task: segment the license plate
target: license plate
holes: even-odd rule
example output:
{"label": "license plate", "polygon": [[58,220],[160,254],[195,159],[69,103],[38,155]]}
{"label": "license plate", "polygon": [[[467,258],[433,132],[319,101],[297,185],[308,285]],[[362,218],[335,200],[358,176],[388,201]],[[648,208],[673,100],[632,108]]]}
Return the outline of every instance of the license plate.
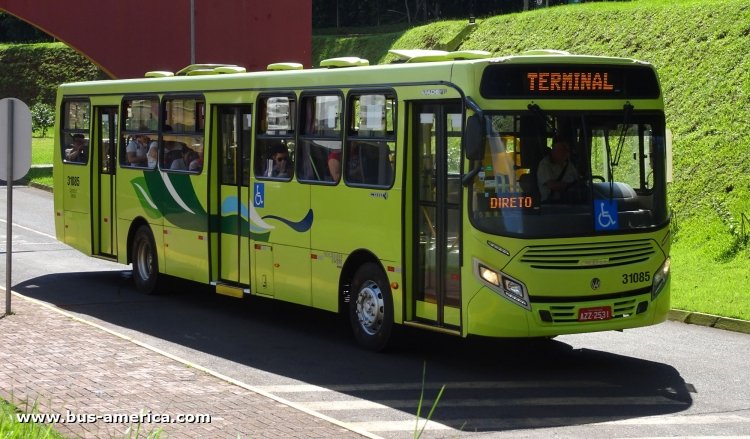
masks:
{"label": "license plate", "polygon": [[611,307],[607,306],[602,307],[597,307],[583,308],[579,309],[578,317],[578,321],[589,321],[604,320],[608,320],[612,318]]}

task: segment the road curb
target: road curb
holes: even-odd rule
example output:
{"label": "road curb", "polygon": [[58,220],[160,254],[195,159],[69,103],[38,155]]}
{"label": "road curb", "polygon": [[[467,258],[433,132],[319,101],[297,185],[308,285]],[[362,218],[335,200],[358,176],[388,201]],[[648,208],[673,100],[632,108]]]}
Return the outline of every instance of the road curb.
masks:
{"label": "road curb", "polygon": [[678,321],[683,323],[692,324],[743,333],[750,334],[750,322],[743,320],[730,318],[707,314],[682,310],[674,309],[669,311],[668,320]]}

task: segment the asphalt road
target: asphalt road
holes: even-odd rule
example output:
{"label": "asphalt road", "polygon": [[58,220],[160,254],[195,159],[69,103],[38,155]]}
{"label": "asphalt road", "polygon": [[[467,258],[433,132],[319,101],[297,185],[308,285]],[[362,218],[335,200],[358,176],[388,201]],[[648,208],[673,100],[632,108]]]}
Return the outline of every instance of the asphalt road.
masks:
{"label": "asphalt road", "polygon": [[[187,360],[389,439],[412,436],[425,373],[423,418],[443,385],[445,389],[423,437],[602,437],[750,437],[750,335],[673,322],[635,330],[559,337],[552,342],[534,343],[455,338],[431,333],[401,331],[398,342],[388,353],[376,354],[358,349],[345,326],[332,314],[259,299],[240,301],[211,294],[206,287],[179,281],[171,282],[160,296],[145,296],[134,290],[127,267],[87,257],[54,240],[52,195],[38,189],[18,187],[14,193],[12,290],[54,305]],[[6,215],[6,187],[0,187],[0,285],[5,285]]]}

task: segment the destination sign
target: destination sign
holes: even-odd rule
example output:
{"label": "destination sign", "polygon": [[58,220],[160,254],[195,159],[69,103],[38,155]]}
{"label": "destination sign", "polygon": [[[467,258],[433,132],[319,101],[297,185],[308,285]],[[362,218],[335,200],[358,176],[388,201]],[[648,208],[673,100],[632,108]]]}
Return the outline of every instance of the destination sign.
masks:
{"label": "destination sign", "polygon": [[593,91],[597,90],[610,91],[615,91],[614,85],[609,82],[609,76],[608,72],[571,72],[567,73],[553,72],[529,72],[527,75],[527,88],[529,92],[538,91]]}
{"label": "destination sign", "polygon": [[492,99],[507,98],[609,98],[643,99],[658,98],[660,93],[658,81],[654,70],[648,66],[638,65],[628,66],[559,64],[531,64],[527,65],[491,65],[486,68],[483,74],[480,90],[483,97]]}

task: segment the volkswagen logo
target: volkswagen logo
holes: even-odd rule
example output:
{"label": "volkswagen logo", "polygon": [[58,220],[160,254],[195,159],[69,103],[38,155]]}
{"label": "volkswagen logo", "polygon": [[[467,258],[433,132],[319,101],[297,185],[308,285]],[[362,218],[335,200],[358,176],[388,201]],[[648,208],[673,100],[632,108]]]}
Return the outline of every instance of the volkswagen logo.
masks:
{"label": "volkswagen logo", "polygon": [[598,278],[593,278],[590,283],[591,287],[593,290],[597,290],[600,287],[601,283],[600,279]]}

